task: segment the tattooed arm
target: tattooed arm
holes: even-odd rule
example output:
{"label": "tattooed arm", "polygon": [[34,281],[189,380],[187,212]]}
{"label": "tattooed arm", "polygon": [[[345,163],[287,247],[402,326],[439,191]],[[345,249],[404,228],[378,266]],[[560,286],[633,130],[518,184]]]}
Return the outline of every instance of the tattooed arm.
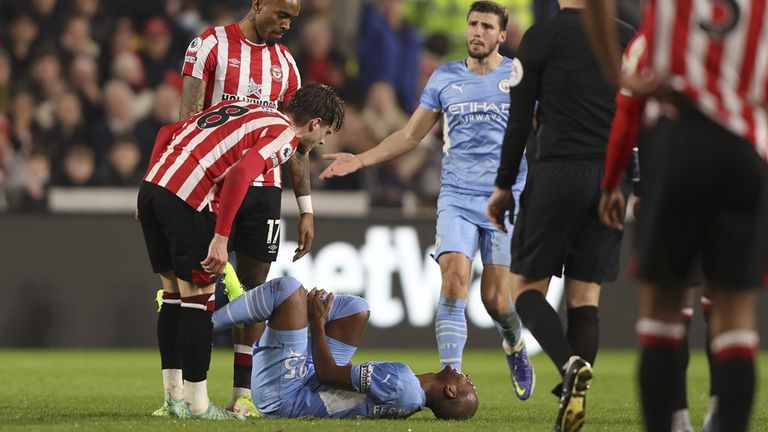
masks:
{"label": "tattooed arm", "polygon": [[189,117],[202,111],[203,109],[204,99],[206,91],[206,84],[203,80],[190,76],[183,76],[183,84],[182,97],[180,111],[180,119],[184,120]]}

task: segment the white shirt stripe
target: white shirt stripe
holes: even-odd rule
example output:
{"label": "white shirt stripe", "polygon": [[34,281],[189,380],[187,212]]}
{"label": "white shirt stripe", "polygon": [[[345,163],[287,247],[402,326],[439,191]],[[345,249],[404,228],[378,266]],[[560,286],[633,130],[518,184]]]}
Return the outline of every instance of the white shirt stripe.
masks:
{"label": "white shirt stripe", "polygon": [[271,66],[271,58],[269,49],[262,49],[262,82],[263,86],[261,90],[261,99],[266,100],[270,100],[271,98],[272,85]]}
{"label": "white shirt stripe", "polygon": [[211,51],[217,44],[217,40],[214,35],[210,35],[204,39],[199,50],[196,53],[196,60],[192,72],[192,76],[199,79],[203,80],[203,74],[206,61]]}
{"label": "white shirt stripe", "polygon": [[240,95],[250,97],[248,94],[248,89],[251,78],[250,79],[251,65],[251,48],[249,44],[242,43],[241,48],[238,87],[237,94]]}
{"label": "white shirt stripe", "polygon": [[217,55],[217,63],[214,78],[214,84],[211,103],[212,105],[222,100],[223,94],[223,90],[226,79],[229,56],[229,40],[224,26],[217,26],[215,30],[219,43]]}

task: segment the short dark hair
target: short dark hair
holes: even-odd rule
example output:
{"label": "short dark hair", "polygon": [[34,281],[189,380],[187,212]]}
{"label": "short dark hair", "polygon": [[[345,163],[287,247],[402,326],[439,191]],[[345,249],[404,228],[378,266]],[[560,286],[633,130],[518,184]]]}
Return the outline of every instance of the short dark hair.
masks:
{"label": "short dark hair", "polygon": [[283,110],[286,114],[290,114],[296,123],[302,125],[314,118],[319,117],[323,124],[330,126],[335,133],[342,127],[344,116],[344,103],[332,88],[326,85],[317,83],[313,83],[300,88],[293,97],[287,104]]}
{"label": "short dark hair", "polygon": [[506,7],[493,1],[475,1],[470,7],[467,17],[468,18],[470,13],[474,11],[482,13],[491,13],[497,15],[499,18],[500,27],[503,32],[506,28],[508,23],[509,17]]}

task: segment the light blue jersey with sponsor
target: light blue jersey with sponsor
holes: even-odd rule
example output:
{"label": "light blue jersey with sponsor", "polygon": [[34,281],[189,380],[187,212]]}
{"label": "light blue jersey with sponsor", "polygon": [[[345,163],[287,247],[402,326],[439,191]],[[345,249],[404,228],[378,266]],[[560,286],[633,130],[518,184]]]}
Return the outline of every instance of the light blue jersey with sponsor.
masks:
{"label": "light blue jersey with sponsor", "polygon": [[351,372],[352,384],[356,391],[349,391],[318,385],[313,370],[306,384],[297,395],[289,417],[301,417],[306,416],[324,418],[404,418],[422,410],[426,402],[426,396],[417,377],[408,366],[401,363],[385,362],[370,362],[352,366]]}
{"label": "light blue jersey with sponsor", "polygon": [[[507,123],[510,103],[509,94],[510,79],[513,71],[513,62],[505,57],[501,64],[488,74],[482,75],[469,70],[465,61],[450,62],[438,68],[431,76],[423,92],[420,103],[423,108],[443,113],[444,145],[441,180],[444,189],[457,189],[461,192],[488,196],[494,191],[494,182],[499,164],[501,147]],[[523,158],[517,183],[524,183],[528,165]],[[515,189],[522,189],[522,184],[515,184]]]}

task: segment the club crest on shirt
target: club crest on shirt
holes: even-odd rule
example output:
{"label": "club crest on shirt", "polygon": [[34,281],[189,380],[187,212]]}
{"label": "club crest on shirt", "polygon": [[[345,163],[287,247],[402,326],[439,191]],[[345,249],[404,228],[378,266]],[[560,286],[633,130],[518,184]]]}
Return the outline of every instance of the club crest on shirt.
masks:
{"label": "club crest on shirt", "polygon": [[271,68],[271,73],[272,77],[276,80],[281,80],[283,75],[282,69],[278,66],[274,64]]}
{"label": "club crest on shirt", "polygon": [[498,87],[501,92],[505,93],[509,93],[510,89],[510,80],[508,79],[503,79],[498,83]]}
{"label": "club crest on shirt", "polygon": [[195,52],[199,50],[202,45],[202,40],[199,36],[191,41],[188,47],[188,51],[191,52]]}
{"label": "club crest on shirt", "polygon": [[515,58],[512,62],[512,69],[509,80],[509,88],[514,87],[518,85],[522,81],[524,73],[523,66],[519,59]]}

